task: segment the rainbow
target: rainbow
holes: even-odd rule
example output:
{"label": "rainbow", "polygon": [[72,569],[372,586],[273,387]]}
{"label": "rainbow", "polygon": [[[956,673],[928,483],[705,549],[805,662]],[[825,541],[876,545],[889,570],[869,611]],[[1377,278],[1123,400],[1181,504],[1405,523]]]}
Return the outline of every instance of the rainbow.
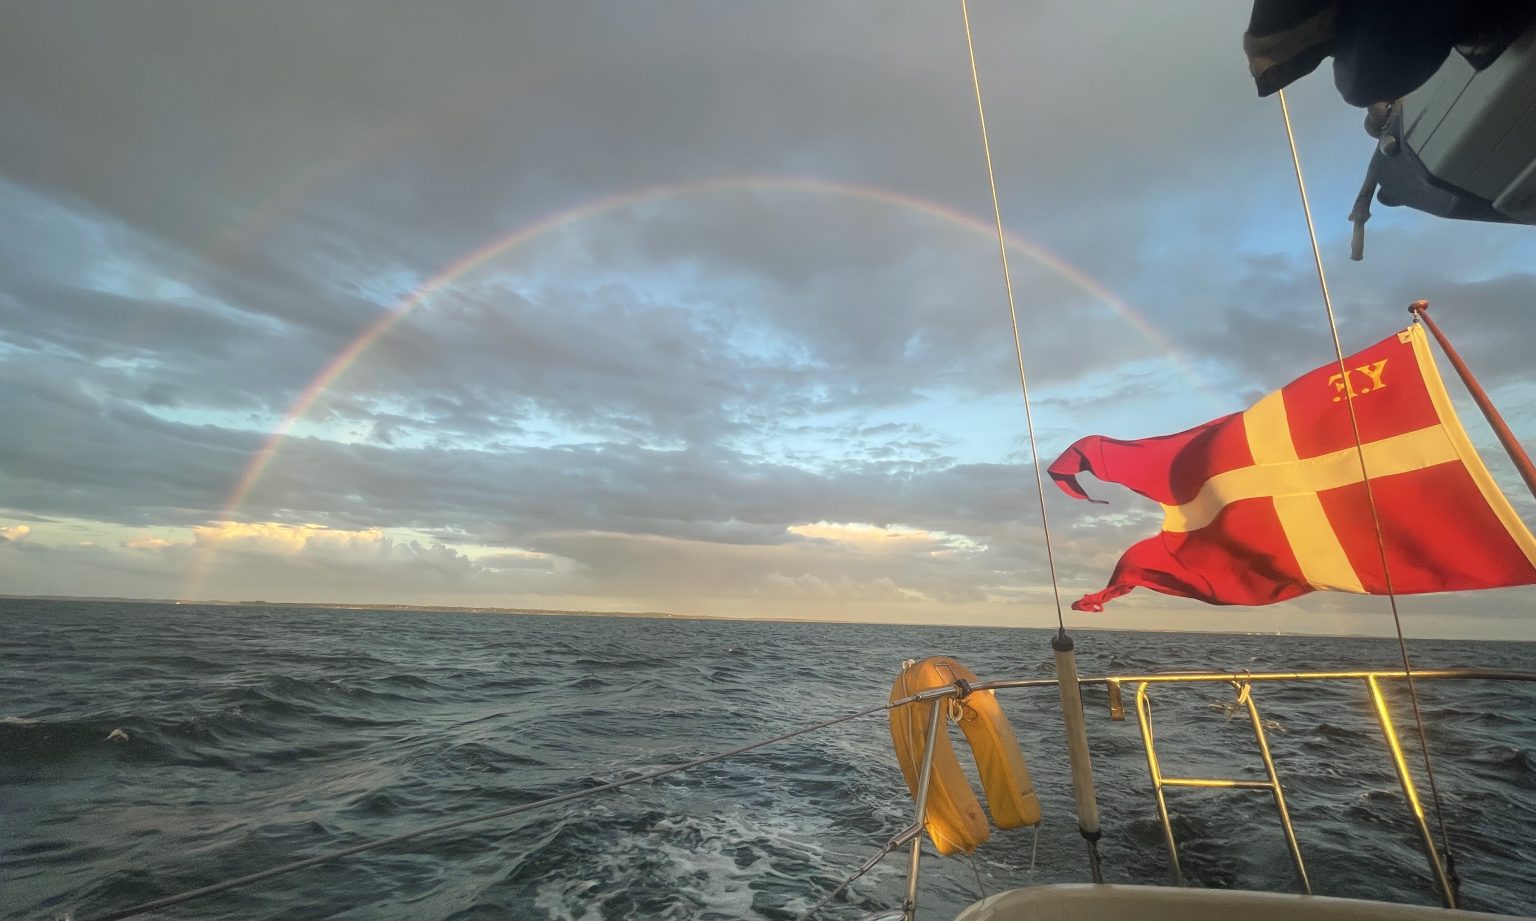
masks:
{"label": "rainbow", "polygon": [[[812,178],[765,175],[738,175],[650,186],[597,199],[537,219],[454,260],[416,287],[336,354],[294,400],[284,417],[249,461],[223,508],[222,520],[235,520],[236,513],[281,448],[294,427],[332,386],[376,343],[416,309],[475,270],[555,229],[615,210],[674,197],[733,191],[783,191],[836,196],[908,209],[995,239],[995,224],[939,202],[884,188]],[[1035,242],[1012,232],[1005,234],[1008,246],[1108,307],[1173,362],[1186,377],[1199,381],[1189,362],[1175,344],[1119,296],[1079,268]]]}

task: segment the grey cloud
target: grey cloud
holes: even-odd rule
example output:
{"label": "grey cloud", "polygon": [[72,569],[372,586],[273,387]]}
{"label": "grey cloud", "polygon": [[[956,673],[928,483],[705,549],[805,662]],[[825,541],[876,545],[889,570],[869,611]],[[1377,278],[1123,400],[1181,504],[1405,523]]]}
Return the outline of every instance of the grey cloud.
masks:
{"label": "grey cloud", "polygon": [[232,358],[232,349],[239,341],[260,331],[254,326],[207,309],[162,302],[145,302],[131,297],[83,288],[58,287],[10,288],[11,302],[4,316],[5,336],[12,344],[35,350],[58,347],[90,361],[116,356],[125,360],[172,355],[177,361],[190,352],[215,363]]}
{"label": "grey cloud", "polygon": [[[38,126],[8,143],[10,174],[93,202],[130,223],[196,248],[218,240],[287,194],[342,228],[351,245],[422,254],[431,266],[504,228],[589,195],[705,173],[832,171],[853,180],[910,189],[985,214],[959,25],[951,9],[877,4],[800,17],[770,3],[695,10],[685,31],[673,26],[674,6],[568,4],[531,10],[464,4],[454,16],[389,6],[275,4],[235,10],[184,3],[158,3],[127,12],[96,9],[89,15],[17,14],[4,57],[11,84],[29,89],[11,102],[12,122]],[[1250,92],[1236,67],[1230,81],[1213,85],[1200,57],[1171,58],[1131,23],[1139,8],[1101,12],[1128,25],[1108,33],[1065,8],[1039,11],[982,5],[975,11],[994,104],[999,162],[1028,164],[1027,178],[1010,188],[1019,214],[1063,217],[1094,210],[1093,201],[1144,198],[1150,185],[1189,184],[1173,167],[1233,162],[1232,144],[1253,144]],[[1075,39],[1100,41],[1128,72],[1158,68],[1156,82],[1075,79],[1057,51]],[[1224,19],[1201,7],[1182,11],[1191,42],[1218,49],[1241,30],[1240,10]],[[1185,144],[1195,126],[1225,119],[1241,128]],[[52,64],[62,57],[77,63],[64,80]]]}
{"label": "grey cloud", "polygon": [[[888,604],[913,592],[952,606],[999,596],[1036,606],[1044,572],[1031,470],[1015,456],[976,458],[943,414],[1012,397],[1017,388],[962,38],[953,6],[879,2],[788,9],[775,2],[522,5],[280,2],[235,6],[153,0],[145,3],[15,7],[0,32],[0,328],[0,492],[19,520],[75,517],[131,525],[197,525],[218,514],[274,423],[319,374],[408,291],[481,246],[569,209],[643,187],[757,172],[884,188],[979,218],[984,229],[850,195],[757,189],[662,197],[565,223],[439,290],[362,355],[317,402],[236,514],[245,519],[416,530],[440,545],[390,544],[400,576],[363,557],[280,559],[249,550],[221,554],[214,577],[243,593],[276,582],[336,599],[370,591],[585,593],[699,605],[698,596]],[[1060,254],[1175,343],[1234,407],[1329,357],[1276,109],[1252,98],[1238,44],[1244,10],[1199,4],[1025,5],[977,0],[973,9],[1004,214],[1012,230]],[[1367,264],[1341,265],[1346,211],[1370,147],[1351,112],[1315,79],[1292,96],[1345,335],[1364,344],[1390,332],[1407,300],[1427,295],[1492,385],[1522,382],[1529,229],[1449,225],[1383,209],[1372,225]],[[1159,342],[1060,272],[1015,252],[1012,267],[1045,454],[1127,410],[1186,399]],[[1119,550],[1155,525],[1155,508],[1119,495],[1110,514],[1068,501],[1046,485],[1068,587],[1098,588]],[[898,525],[962,535],[989,548],[966,555],[882,559],[796,538],[786,528],[815,520]],[[27,540],[8,550],[78,579],[145,591],[177,575],[177,555],[63,549]],[[512,548],[476,562],[454,548],[469,544]],[[1020,430],[1016,414],[973,424]]]}

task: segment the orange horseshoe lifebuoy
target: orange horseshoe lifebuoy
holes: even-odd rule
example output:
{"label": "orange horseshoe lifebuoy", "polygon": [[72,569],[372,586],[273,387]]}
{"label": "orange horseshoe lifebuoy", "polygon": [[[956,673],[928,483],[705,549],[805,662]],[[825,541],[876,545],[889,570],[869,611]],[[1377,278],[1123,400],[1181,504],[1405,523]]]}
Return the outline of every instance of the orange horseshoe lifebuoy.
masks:
{"label": "orange horseshoe lifebuoy", "polygon": [[[963,698],[947,698],[895,707],[888,713],[893,742],[908,789],[916,798],[932,706],[947,707],[935,746],[926,815],[925,828],[940,854],[969,853],[990,838],[990,829],[974,791],[962,768],[947,733],[947,720],[956,701],[961,714],[957,719],[973,752],[992,820],[1000,829],[1034,825],[1040,821],[1040,807],[1018,742],[992,691],[973,691]],[[959,680],[977,684],[977,675],[948,657],[929,657],[905,667],[894,683],[889,700],[893,702],[926,690],[955,684]]]}

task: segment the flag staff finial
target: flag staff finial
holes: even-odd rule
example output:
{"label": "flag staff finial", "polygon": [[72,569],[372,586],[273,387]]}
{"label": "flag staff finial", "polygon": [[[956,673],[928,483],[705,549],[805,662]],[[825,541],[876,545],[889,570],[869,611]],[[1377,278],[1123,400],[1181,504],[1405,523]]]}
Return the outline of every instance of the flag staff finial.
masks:
{"label": "flag staff finial", "polygon": [[1411,314],[1423,321],[1460,377],[1522,477],[1528,489],[1536,498],[1536,466],[1503,419],[1489,397],[1461,357],[1429,314],[1429,300],[1421,299],[1413,302],[1408,309]]}

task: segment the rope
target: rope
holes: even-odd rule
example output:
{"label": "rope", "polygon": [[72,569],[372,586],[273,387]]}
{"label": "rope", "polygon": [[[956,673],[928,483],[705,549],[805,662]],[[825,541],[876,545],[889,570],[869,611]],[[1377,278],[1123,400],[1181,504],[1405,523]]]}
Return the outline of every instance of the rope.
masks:
{"label": "rope", "polygon": [[[1356,408],[1346,385],[1346,400],[1362,480],[1365,488],[1402,664],[1409,691],[1415,723],[1420,742],[1423,762],[1446,859],[1447,873],[1454,890],[1460,888],[1428,744],[1426,731],[1400,615],[1388,564],[1383,527],[1366,465]],[[1285,94],[1282,89],[1277,92],[1317,274],[1340,373],[1347,382],[1348,372],[1325,274]]]}
{"label": "rope", "polygon": [[332,862],[347,857],[414,839],[474,824],[507,817],[637,784],[727,758],[782,741],[909,703],[910,698],[875,706],[794,730],[777,736],[640,775],[491,812],[448,821],[392,836],[363,843],[184,892],[90,918],[90,921],[118,921],[299,870]]}
{"label": "rope", "polygon": [[978,899],[983,900],[987,898],[988,894],[982,880],[976,861],[974,852],[967,855],[968,860],[974,876],[977,887]]}
{"label": "rope", "polygon": [[1042,522],[1045,546],[1059,628],[1061,632],[1065,632],[1063,612],[1047,513],[1028,383],[1022,349],[1016,304],[1008,260],[1006,237],[1002,220],[985,116],[981,87],[968,12],[968,0],[961,0],[962,14],[974,88],[983,150],[994,215],[1019,377],[1023,398],[1028,436]]}
{"label": "rope", "polygon": [[1030,859],[1027,872],[1027,884],[1033,885],[1036,872],[1036,863],[1041,823],[1036,822],[1033,831],[1030,855]]}

